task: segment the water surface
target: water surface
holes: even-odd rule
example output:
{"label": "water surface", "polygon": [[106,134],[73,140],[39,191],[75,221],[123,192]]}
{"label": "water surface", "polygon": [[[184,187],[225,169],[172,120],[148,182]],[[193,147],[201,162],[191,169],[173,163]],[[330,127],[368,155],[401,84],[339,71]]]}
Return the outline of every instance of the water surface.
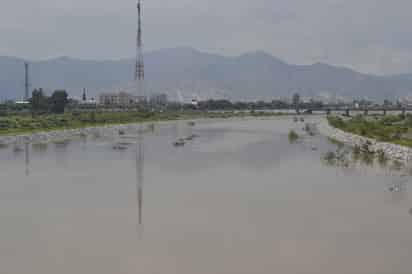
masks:
{"label": "water surface", "polygon": [[[139,144],[137,132],[127,132],[125,137],[113,136],[94,137],[47,145],[29,145],[21,150],[10,147],[0,149],[0,273],[8,274],[89,273],[107,274],[122,273],[208,274],[213,273],[316,273],[320,274],[343,273],[381,273],[412,273],[412,217],[409,213],[412,203],[409,192],[411,179],[394,170],[361,164],[345,168],[326,165],[321,159],[323,154],[337,148],[321,136],[306,137],[295,145],[288,142],[288,131],[294,127],[301,134],[302,123],[294,123],[291,118],[255,120],[202,121],[191,127],[184,122],[156,125],[154,130],[146,129]],[[181,147],[172,146],[174,141],[194,134],[198,136]],[[121,142],[122,149],[112,149]]]}

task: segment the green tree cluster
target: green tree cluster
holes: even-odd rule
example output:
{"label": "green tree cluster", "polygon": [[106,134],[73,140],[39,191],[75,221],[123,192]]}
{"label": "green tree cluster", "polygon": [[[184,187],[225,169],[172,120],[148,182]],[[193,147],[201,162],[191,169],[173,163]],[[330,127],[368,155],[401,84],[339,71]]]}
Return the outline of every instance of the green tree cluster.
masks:
{"label": "green tree cluster", "polygon": [[31,101],[32,111],[33,114],[54,113],[59,114],[64,113],[65,108],[68,103],[68,93],[64,90],[58,90],[54,91],[52,95],[49,98],[44,92],[42,88],[33,90]]}

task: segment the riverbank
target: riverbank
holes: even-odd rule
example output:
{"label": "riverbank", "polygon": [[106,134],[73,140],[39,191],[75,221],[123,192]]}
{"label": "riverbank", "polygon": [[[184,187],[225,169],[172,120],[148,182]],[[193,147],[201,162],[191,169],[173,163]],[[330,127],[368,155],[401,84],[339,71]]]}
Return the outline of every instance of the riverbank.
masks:
{"label": "riverbank", "polygon": [[[241,118],[252,117],[264,117],[279,116],[284,114],[279,113],[261,112],[197,112],[142,113],[137,112],[123,113],[93,113],[54,115],[43,116],[34,118],[28,117],[16,117],[0,118],[0,124],[4,127],[0,129],[0,146],[6,146],[14,144],[58,142],[79,137],[111,135],[126,131],[136,131],[142,124],[147,125],[157,122],[177,121],[184,120],[215,119]],[[15,125],[7,128],[3,125]]]}
{"label": "riverbank", "polygon": [[190,117],[202,117],[217,116],[219,115],[197,112],[148,112],[144,111],[122,112],[99,112],[85,112],[81,113],[75,112],[71,112],[63,114],[49,114],[32,116],[28,114],[11,116],[0,117],[0,136],[13,136],[23,134],[31,134],[39,132],[47,132],[59,130],[76,129],[100,126],[126,124],[165,120],[175,120]]}
{"label": "riverbank", "polygon": [[319,123],[318,127],[321,134],[346,145],[353,147],[367,149],[371,153],[382,153],[389,159],[404,162],[408,162],[412,161],[412,148],[397,144],[387,142],[379,141],[376,139],[363,136],[346,131],[333,126],[330,122],[330,120],[324,119]]}

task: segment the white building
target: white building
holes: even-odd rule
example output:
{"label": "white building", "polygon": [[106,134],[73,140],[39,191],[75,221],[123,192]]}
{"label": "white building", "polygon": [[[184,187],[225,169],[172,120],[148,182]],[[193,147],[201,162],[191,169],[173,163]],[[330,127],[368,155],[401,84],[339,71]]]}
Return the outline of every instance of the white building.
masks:
{"label": "white building", "polygon": [[19,100],[15,101],[15,104],[20,105],[26,105],[30,104],[30,102],[26,100]]}
{"label": "white building", "polygon": [[198,100],[196,99],[192,99],[191,103],[192,107],[198,108],[196,107],[198,107]]}
{"label": "white building", "polygon": [[408,96],[405,97],[400,99],[400,103],[404,106],[410,107],[411,105],[412,107],[412,97],[408,95]]}
{"label": "white building", "polygon": [[124,92],[119,92],[117,93],[106,93],[100,94],[99,99],[99,104],[103,105],[112,106],[127,106],[135,104],[140,103],[144,100],[141,96],[137,96]]}

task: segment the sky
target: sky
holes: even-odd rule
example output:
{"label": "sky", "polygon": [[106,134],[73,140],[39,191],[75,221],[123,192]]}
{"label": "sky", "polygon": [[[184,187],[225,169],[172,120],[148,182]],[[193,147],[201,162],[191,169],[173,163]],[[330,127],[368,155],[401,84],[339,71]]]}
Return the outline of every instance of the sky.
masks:
{"label": "sky", "polygon": [[[143,0],[144,23],[143,36],[145,51],[183,46],[189,46],[200,50],[224,55],[235,56],[251,51],[263,50],[287,62],[297,64],[309,64],[319,62],[348,67],[364,73],[385,74],[412,73],[412,0],[172,0]],[[2,8],[0,10],[0,56],[13,56],[37,60],[65,56],[84,59],[119,59],[133,57],[135,53],[136,13],[136,1],[126,0],[0,0]]]}

